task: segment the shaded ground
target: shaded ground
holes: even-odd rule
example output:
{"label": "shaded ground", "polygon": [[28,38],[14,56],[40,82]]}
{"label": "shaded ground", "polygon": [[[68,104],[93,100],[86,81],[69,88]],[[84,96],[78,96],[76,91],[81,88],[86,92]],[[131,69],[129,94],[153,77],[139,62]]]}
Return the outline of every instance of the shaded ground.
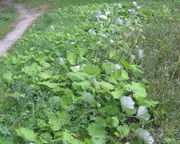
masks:
{"label": "shaded ground", "polygon": [[3,4],[5,4],[11,7],[16,8],[19,14],[19,17],[17,18],[14,30],[13,30],[6,35],[4,39],[0,40],[0,56],[4,54],[17,40],[21,38],[21,37],[27,29],[33,22],[35,20],[40,16],[42,15],[42,12],[38,12],[33,9],[27,9],[21,4],[15,4],[10,0],[3,0],[2,3]]}

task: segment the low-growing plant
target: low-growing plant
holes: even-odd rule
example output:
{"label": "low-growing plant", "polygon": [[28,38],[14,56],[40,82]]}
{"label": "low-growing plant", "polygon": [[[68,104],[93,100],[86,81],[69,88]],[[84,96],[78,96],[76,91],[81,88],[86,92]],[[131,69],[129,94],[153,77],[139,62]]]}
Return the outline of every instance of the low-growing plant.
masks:
{"label": "low-growing plant", "polygon": [[148,81],[144,79],[142,69],[139,65],[135,64],[133,50],[139,50],[139,58],[144,57],[142,49],[134,48],[128,40],[137,31],[139,36],[143,30],[142,27],[144,23],[148,23],[154,14],[161,16],[162,13],[166,13],[166,11],[155,11],[140,6],[137,2],[122,4],[118,3],[112,4],[98,4],[61,9],[45,14],[37,23],[14,48],[11,53],[5,55],[0,66],[0,72],[3,74],[0,77],[0,95],[1,99],[0,108],[1,113],[0,124],[0,143],[34,143],[38,144],[47,143],[90,144],[118,144],[132,142],[136,144],[144,143],[149,144],[153,144],[154,140],[150,133],[146,130],[146,126],[153,122],[153,111],[158,102],[149,99],[147,91],[148,87]]}

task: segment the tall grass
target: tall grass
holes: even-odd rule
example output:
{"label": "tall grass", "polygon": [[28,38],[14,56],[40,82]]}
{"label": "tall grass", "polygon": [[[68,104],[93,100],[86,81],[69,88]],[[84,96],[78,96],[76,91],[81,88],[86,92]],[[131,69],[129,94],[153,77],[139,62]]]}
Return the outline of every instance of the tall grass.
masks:
{"label": "tall grass", "polygon": [[180,128],[179,122],[180,116],[180,73],[179,75],[180,69],[180,19],[179,12],[180,2],[176,1],[161,1],[156,5],[160,4],[160,5],[164,4],[165,10],[167,10],[166,15],[162,15],[160,19],[155,16],[150,22],[150,23],[144,26],[143,34],[144,38],[140,37],[137,42],[137,46],[145,51],[146,56],[142,59],[138,59],[137,63],[141,64],[144,69],[145,73],[145,77],[150,81],[150,86],[149,93],[151,94],[152,98],[157,100],[161,103],[157,109],[155,124],[157,129],[154,131],[159,139],[163,139],[163,143],[172,144],[180,142],[179,140],[180,136],[179,132]]}

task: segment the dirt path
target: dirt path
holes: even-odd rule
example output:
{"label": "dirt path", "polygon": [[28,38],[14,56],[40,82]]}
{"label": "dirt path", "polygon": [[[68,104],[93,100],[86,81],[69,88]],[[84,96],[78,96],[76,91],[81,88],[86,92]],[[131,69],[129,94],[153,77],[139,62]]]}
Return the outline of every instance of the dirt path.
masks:
{"label": "dirt path", "polygon": [[8,6],[16,8],[19,14],[19,15],[15,23],[15,25],[14,30],[8,33],[4,39],[0,40],[0,56],[1,56],[6,52],[7,52],[9,48],[11,48],[14,43],[21,38],[24,33],[33,22],[34,21],[40,16],[44,13],[42,12],[38,12],[33,9],[27,9],[21,4],[16,4],[12,3],[12,0],[3,0],[2,3],[3,4],[10,5]]}

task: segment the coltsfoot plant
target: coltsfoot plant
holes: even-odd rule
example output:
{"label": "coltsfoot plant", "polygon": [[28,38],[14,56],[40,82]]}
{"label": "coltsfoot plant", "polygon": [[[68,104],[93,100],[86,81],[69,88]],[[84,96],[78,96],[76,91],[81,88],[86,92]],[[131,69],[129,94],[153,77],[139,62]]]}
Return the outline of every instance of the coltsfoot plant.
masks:
{"label": "coltsfoot plant", "polygon": [[55,144],[120,144],[131,142],[139,144],[144,142],[147,144],[153,144],[154,140],[150,133],[146,130],[146,125],[153,121],[152,108],[158,103],[149,99],[147,93],[148,83],[143,77],[141,67],[134,63],[135,56],[131,54],[132,49],[127,39],[136,31],[142,32],[142,23],[147,23],[153,11],[145,9],[134,2],[129,4],[98,4],[61,9],[48,13],[40,19],[37,23],[15,47],[16,51],[5,55],[0,67],[1,76],[0,77],[0,94],[1,98],[0,109],[1,113],[0,120],[0,143],[15,144],[33,143],[36,144],[50,143]]}

